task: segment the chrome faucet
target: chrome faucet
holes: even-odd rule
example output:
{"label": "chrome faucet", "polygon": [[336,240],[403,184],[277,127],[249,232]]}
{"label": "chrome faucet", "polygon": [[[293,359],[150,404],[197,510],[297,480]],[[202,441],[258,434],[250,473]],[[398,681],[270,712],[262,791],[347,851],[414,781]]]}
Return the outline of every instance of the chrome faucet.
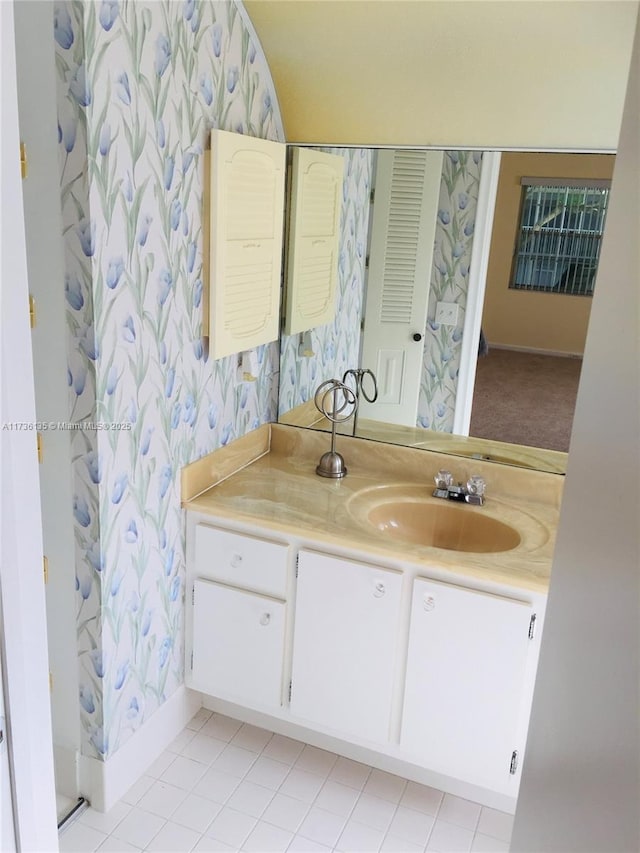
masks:
{"label": "chrome faucet", "polygon": [[481,506],[484,502],[484,493],[486,488],[486,484],[483,477],[476,475],[470,476],[465,486],[460,482],[455,486],[453,476],[450,471],[440,470],[434,477],[436,487],[433,493],[434,497],[457,501],[463,501],[469,504]]}

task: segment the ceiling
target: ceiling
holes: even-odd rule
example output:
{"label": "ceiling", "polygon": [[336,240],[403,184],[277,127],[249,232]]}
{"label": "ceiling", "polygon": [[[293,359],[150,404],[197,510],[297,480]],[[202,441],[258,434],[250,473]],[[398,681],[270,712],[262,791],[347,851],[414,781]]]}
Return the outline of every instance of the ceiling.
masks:
{"label": "ceiling", "polygon": [[287,141],[313,143],[419,145],[612,151],[616,149],[638,5],[630,0],[509,0],[245,0],[244,4],[265,50],[279,99]]}

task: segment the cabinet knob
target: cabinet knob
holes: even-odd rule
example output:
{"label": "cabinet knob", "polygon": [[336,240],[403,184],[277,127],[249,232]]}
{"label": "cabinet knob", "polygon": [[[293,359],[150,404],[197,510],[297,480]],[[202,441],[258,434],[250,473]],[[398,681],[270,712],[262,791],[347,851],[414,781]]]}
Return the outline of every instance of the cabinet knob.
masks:
{"label": "cabinet knob", "polygon": [[384,596],[386,591],[384,583],[380,582],[376,582],[374,589],[374,596],[377,598]]}
{"label": "cabinet knob", "polygon": [[432,611],[435,607],[435,600],[433,596],[425,595],[423,601],[423,606],[425,611]]}
{"label": "cabinet knob", "polygon": [[262,626],[266,626],[270,623],[271,619],[271,614],[267,612],[264,612],[260,618],[260,623]]}
{"label": "cabinet knob", "polygon": [[237,568],[242,565],[243,559],[242,555],[240,554],[234,554],[231,559],[231,565],[233,568]]}

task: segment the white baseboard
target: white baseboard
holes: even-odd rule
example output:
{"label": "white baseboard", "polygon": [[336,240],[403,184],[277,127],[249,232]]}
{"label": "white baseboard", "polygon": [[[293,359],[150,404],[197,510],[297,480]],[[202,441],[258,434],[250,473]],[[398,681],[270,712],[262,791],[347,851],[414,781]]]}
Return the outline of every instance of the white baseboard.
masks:
{"label": "white baseboard", "polygon": [[201,695],[182,685],[143,725],[112,757],[105,761],[85,756],[80,757],[80,791],[97,811],[106,812],[119,800],[180,733],[202,705]]}
{"label": "white baseboard", "polygon": [[74,800],[79,796],[79,750],[73,748],[60,746],[54,743],[53,747],[54,757],[54,762],[55,784],[56,794],[64,796]]}
{"label": "white baseboard", "polygon": [[493,343],[488,341],[489,351],[495,349],[549,356],[579,359],[583,359],[583,353],[550,350],[546,349],[521,346]]}

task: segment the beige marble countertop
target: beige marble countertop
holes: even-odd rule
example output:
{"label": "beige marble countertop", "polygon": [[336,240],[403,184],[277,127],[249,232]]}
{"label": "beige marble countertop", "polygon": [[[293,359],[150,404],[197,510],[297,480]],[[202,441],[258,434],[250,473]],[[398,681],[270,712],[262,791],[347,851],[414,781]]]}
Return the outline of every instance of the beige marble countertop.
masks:
{"label": "beige marble countertop", "polygon": [[[558,475],[520,469],[502,465],[341,436],[337,448],[345,458],[349,474],[339,481],[316,476],[315,467],[322,453],[329,449],[327,434],[272,423],[186,467],[182,473],[183,507],[188,510],[234,520],[313,541],[319,545],[354,549],[376,559],[400,560],[421,567],[430,567],[463,578],[472,578],[545,594],[547,590],[564,478]],[[444,467],[452,472],[456,480],[465,481],[470,474],[480,474],[487,479],[487,498],[483,507],[446,503],[462,514],[480,513],[517,528],[522,541],[512,550],[495,553],[461,552],[398,541],[372,526],[365,516],[386,489],[400,484],[414,495],[421,495],[439,505],[445,502],[430,498],[435,471]]]}

